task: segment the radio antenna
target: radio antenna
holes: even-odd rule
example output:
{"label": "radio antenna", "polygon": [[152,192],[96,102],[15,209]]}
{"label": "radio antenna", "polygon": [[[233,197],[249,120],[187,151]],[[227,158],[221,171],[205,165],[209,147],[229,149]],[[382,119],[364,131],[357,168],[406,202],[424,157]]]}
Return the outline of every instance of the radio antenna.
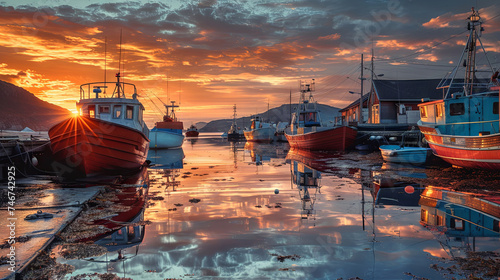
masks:
{"label": "radio antenna", "polygon": [[[105,35],[105,47],[104,45],[105,49],[105,55],[104,59],[105,57],[104,74],[104,85],[106,85],[106,79],[107,63],[107,38]],[[104,94],[106,94],[106,87],[104,87]]]}

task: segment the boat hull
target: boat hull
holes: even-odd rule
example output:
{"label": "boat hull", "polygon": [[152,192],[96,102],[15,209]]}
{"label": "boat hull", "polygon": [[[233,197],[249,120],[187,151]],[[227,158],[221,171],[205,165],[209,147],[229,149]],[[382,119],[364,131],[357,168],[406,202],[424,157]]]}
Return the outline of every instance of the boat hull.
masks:
{"label": "boat hull", "polygon": [[418,165],[424,164],[427,160],[431,153],[431,148],[407,147],[401,147],[398,145],[383,145],[379,147],[382,156],[384,160],[388,162],[409,164]]}
{"label": "boat hull", "polygon": [[424,134],[425,138],[434,154],[450,164],[466,168],[478,168],[495,170],[500,169],[500,133],[496,134],[481,136],[464,136],[444,135],[438,134],[436,130],[425,126],[421,126],[420,129]]}
{"label": "boat hull", "polygon": [[199,136],[199,132],[198,131],[194,131],[194,130],[192,131],[186,131],[185,136],[188,137],[197,137]]}
{"label": "boat hull", "polygon": [[321,151],[319,150],[328,151],[334,151],[336,150],[341,151],[350,148],[354,143],[357,134],[357,130],[353,128],[345,126],[340,127],[335,127],[330,129],[302,134],[285,134],[286,137],[291,148],[298,149],[310,150]]}
{"label": "boat hull", "polygon": [[160,149],[177,148],[182,146],[184,138],[184,135],[168,129],[155,128],[150,131],[149,139],[150,137],[150,149]]}
{"label": "boat hull", "polygon": [[49,135],[51,142],[51,146],[55,161],[59,164],[54,164],[54,168],[62,176],[81,176],[85,177],[103,174],[123,174],[132,170],[137,170],[143,165],[146,160],[149,147],[149,139],[140,131],[118,124],[93,118],[78,116],[66,120],[52,127],[49,131]]}
{"label": "boat hull", "polygon": [[254,142],[269,143],[273,141],[275,136],[275,129],[272,127],[263,127],[265,128],[260,128],[248,131],[244,131],[244,135],[246,140],[252,142]]}

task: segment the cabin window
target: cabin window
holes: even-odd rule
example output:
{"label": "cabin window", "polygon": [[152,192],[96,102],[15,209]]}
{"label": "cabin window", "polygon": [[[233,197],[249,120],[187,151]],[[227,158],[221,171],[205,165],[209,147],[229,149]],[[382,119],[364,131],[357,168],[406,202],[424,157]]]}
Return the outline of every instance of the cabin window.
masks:
{"label": "cabin window", "polygon": [[437,104],[435,105],[436,115],[438,117],[443,117],[443,104]]}
{"label": "cabin window", "polygon": [[453,217],[450,221],[450,228],[458,230],[464,230],[464,224],[463,220],[457,218],[453,219]]}
{"label": "cabin window", "polygon": [[306,113],[305,116],[305,120],[309,122],[313,122],[316,121],[316,114],[311,112],[310,113]]}
{"label": "cabin window", "polygon": [[122,106],[120,105],[118,105],[113,107],[113,117],[116,118],[121,118],[122,112]]}
{"label": "cabin window", "polygon": [[421,106],[423,107],[420,107],[420,112],[421,118],[427,118],[427,108],[425,106]]}
{"label": "cabin window", "polygon": [[133,111],[134,107],[132,106],[126,106],[126,114],[125,118],[128,119],[133,119]]}
{"label": "cabin window", "polygon": [[100,114],[104,113],[107,114],[111,111],[110,110],[109,106],[99,106],[99,112]]}
{"label": "cabin window", "polygon": [[498,220],[494,220],[493,225],[493,231],[498,232],[500,232],[500,221]]}
{"label": "cabin window", "polygon": [[499,114],[499,102],[494,102],[493,105],[493,114]]}
{"label": "cabin window", "polygon": [[465,108],[464,103],[454,103],[450,104],[450,115],[452,116],[463,115],[465,112]]}
{"label": "cabin window", "polygon": [[89,117],[91,118],[95,118],[95,105],[89,105],[88,108]]}
{"label": "cabin window", "polygon": [[439,215],[437,215],[436,218],[436,225],[439,226],[445,226],[445,223],[443,217]]}
{"label": "cabin window", "polygon": [[139,118],[138,116],[139,121],[141,121],[142,123],[143,117],[143,110],[141,109],[139,109]]}

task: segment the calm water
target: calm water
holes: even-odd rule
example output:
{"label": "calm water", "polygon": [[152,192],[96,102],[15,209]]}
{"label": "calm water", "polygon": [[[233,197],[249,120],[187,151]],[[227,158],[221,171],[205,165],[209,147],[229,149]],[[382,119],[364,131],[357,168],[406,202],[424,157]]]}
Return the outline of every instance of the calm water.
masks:
{"label": "calm water", "polygon": [[[398,185],[386,179],[378,164],[367,170],[361,170],[337,161],[335,157],[289,153],[287,144],[265,145],[232,144],[217,137],[202,136],[195,140],[186,140],[182,149],[165,151],[150,151],[149,158],[158,165],[149,169],[150,182],[149,195],[157,198],[136,218],[152,222],[146,225],[125,227],[107,239],[99,240],[99,244],[106,244],[110,253],[90,260],[57,260],[76,266],[74,274],[114,272],[119,276],[139,279],[330,279],[358,277],[365,279],[412,279],[412,275],[433,279],[452,278],[432,268],[433,263],[444,267],[451,265],[450,257],[462,255],[468,250],[500,252],[499,234],[486,230],[482,233],[467,233],[467,228],[460,234],[445,234],[435,226],[432,230],[423,226],[422,219],[429,223],[439,207],[435,203],[419,204],[420,193],[426,192],[430,196],[437,191],[421,186],[402,184]],[[363,186],[355,181],[363,176],[376,183]],[[346,174],[344,179],[334,174]],[[122,258],[118,261],[119,249]]]}

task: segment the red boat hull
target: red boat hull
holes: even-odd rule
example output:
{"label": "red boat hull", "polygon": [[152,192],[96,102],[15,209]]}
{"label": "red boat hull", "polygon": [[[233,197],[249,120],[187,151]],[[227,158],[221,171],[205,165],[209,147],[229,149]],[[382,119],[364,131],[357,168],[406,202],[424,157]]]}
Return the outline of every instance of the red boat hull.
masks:
{"label": "red boat hull", "polygon": [[63,176],[91,176],[101,174],[122,174],[140,168],[146,160],[149,147],[149,139],[140,131],[121,125],[93,118],[78,116],[66,120],[56,125],[49,130],[49,135],[51,142],[51,146],[55,160],[54,169]]}
{"label": "red boat hull", "polygon": [[200,134],[199,133],[198,131],[186,131],[185,135],[187,136],[185,137],[196,137]]}
{"label": "red boat hull", "polygon": [[475,150],[457,149],[457,148],[441,146],[429,143],[429,145],[435,155],[441,158],[450,164],[462,167],[469,168],[478,168],[496,170],[500,169],[500,149],[488,150]]}
{"label": "red boat hull", "polygon": [[341,151],[350,148],[354,143],[357,134],[357,130],[353,128],[344,126],[321,131],[294,135],[285,134],[286,137],[291,147],[295,149],[332,151]]}
{"label": "red boat hull", "polygon": [[458,166],[468,168],[478,168],[496,170],[500,169],[500,134],[477,136],[466,136],[440,135],[435,129],[424,126],[420,126],[420,130],[423,132],[428,143],[434,154],[449,163]]}

